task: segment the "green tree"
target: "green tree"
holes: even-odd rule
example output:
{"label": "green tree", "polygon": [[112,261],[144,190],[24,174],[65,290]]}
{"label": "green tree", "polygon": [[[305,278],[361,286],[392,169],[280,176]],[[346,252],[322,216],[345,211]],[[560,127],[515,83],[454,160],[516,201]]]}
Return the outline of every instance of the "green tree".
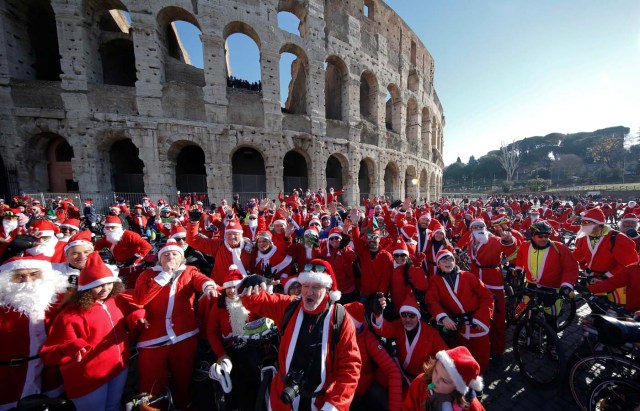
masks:
{"label": "green tree", "polygon": [[614,168],[622,162],[624,154],[624,136],[609,135],[600,139],[600,141],[590,149],[591,156],[594,162],[605,164],[610,169]]}
{"label": "green tree", "polygon": [[528,179],[527,184],[528,188],[532,191],[543,191],[547,189],[550,185],[550,181],[545,179],[539,178],[535,178],[533,179]]}

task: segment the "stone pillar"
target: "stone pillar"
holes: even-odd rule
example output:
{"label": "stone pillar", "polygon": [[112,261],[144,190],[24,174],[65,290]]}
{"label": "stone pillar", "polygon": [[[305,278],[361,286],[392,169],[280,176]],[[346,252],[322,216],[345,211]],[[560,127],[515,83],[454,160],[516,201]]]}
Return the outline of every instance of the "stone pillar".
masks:
{"label": "stone pillar", "polygon": [[[308,57],[307,90],[306,89],[307,107],[307,113],[311,120],[311,134],[315,136],[326,136],[325,101],[324,89],[325,81],[324,59],[326,58],[326,52],[324,42],[320,41],[309,41],[308,43],[310,48],[306,50]],[[307,7],[307,32],[306,38],[311,39],[321,39],[325,37],[324,0],[309,0]],[[310,187],[314,187],[309,179]]]}
{"label": "stone pillar", "polygon": [[346,77],[346,81],[344,85],[343,99],[347,104],[346,108],[347,112],[344,118],[350,125],[354,125],[361,121],[360,114],[359,100],[360,90],[360,78],[350,74]]}
{"label": "stone pillar", "polygon": [[215,123],[227,123],[227,105],[228,107],[226,76],[225,41],[221,36],[215,35],[202,34],[201,38],[203,46],[205,86],[203,88],[205,107],[208,122]]}
{"label": "stone pillar", "polygon": [[168,161],[160,161],[158,142],[158,131],[155,129],[148,129],[140,128],[131,133],[131,140],[139,150],[139,158],[144,162],[144,189],[147,194],[160,194],[164,195],[176,193],[175,178],[171,182],[169,177],[172,173],[170,169],[171,165]]}
{"label": "stone pillar", "polygon": [[110,159],[108,154],[95,149],[100,144],[93,138],[87,138],[87,136],[72,135],[67,137],[67,141],[73,148],[74,156],[71,160],[74,180],[78,182],[80,192],[86,195],[95,196],[94,193],[112,191],[110,178],[106,178],[103,173],[110,177]]}
{"label": "stone pillar", "polygon": [[267,43],[263,41],[261,52],[261,68],[262,90],[263,99],[262,99],[264,115],[265,128],[267,131],[280,133],[282,130],[282,118],[280,98],[279,81],[280,76],[279,71],[279,64],[280,54],[275,50],[271,50],[267,49]]}
{"label": "stone pillar", "polygon": [[348,178],[349,184],[344,184],[345,193],[343,195],[345,205],[354,206],[354,207],[359,205],[360,191],[358,178],[359,172],[359,157],[355,155],[355,147],[352,146],[350,151],[348,173]]}
{"label": "stone pillar", "polygon": [[284,167],[282,163],[282,158],[276,153],[274,153],[265,157],[265,175],[267,196],[270,198],[277,198],[277,194],[283,191],[283,179]]}
{"label": "stone pillar", "polygon": [[157,26],[155,15],[131,12],[132,26],[131,30],[133,39],[137,74],[136,88],[138,113],[143,116],[161,117],[163,112],[161,104],[162,94],[162,87],[165,75],[164,70],[164,63],[161,52],[163,48],[158,37]]}
{"label": "stone pillar", "polygon": [[88,33],[85,32],[85,22],[83,18],[77,14],[77,6],[52,2],[52,6],[54,10],[56,19],[58,42],[61,58],[60,62],[62,73],[60,76],[62,89],[69,91],[87,91],[87,85],[87,49]]}
{"label": "stone pillar", "polygon": [[431,160],[431,120],[422,118],[422,122],[423,126],[421,129],[422,139],[422,144],[421,148],[422,158],[427,160]]}

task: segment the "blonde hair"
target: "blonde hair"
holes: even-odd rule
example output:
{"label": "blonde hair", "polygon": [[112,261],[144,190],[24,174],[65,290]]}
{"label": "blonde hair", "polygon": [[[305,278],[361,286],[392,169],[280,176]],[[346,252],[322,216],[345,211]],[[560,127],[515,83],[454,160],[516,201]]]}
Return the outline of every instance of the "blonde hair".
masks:
{"label": "blonde hair", "polygon": [[[438,361],[435,357],[431,357],[423,364],[424,378],[428,383],[432,383],[432,374]],[[463,394],[456,389],[455,388],[451,395],[455,403],[464,408],[467,404]],[[433,411],[429,409],[428,396],[427,399],[423,405],[423,407],[428,411]]]}

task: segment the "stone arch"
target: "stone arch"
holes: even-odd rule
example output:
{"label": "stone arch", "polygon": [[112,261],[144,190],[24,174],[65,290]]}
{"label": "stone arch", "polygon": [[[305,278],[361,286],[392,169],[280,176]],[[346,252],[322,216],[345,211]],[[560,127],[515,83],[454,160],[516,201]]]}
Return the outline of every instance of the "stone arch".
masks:
{"label": "stone arch", "polygon": [[421,198],[424,198],[428,200],[429,188],[428,190],[429,184],[427,169],[423,168],[420,174],[420,179],[419,177],[420,182],[419,184],[420,190],[420,194]]}
{"label": "stone arch", "polygon": [[[52,179],[50,166],[52,158],[55,162],[55,151],[58,145],[66,141],[63,137],[53,132],[46,131],[39,132],[30,137],[25,143],[24,150],[22,150],[23,159],[19,162],[25,171],[31,185],[30,190],[49,192],[47,191],[51,191],[51,179]],[[68,156],[61,156],[60,158],[68,158]]]}
{"label": "stone arch", "polygon": [[109,149],[109,154],[111,169],[111,178],[113,190],[119,193],[144,193],[144,163],[139,157],[139,150],[130,138],[124,138],[114,142]]}
{"label": "stone arch", "polygon": [[422,119],[421,128],[421,136],[422,144],[423,158],[429,159],[430,157],[431,139],[430,141],[431,129],[431,123],[429,109],[426,105],[422,110],[422,114],[421,119]]}
{"label": "stone arch", "polygon": [[73,172],[71,162],[74,156],[74,150],[64,137],[57,136],[51,140],[48,150],[48,161],[49,187],[51,192],[59,193],[72,192],[79,192],[78,182],[73,180]]}
{"label": "stone arch", "polygon": [[369,70],[365,70],[361,75],[360,80],[360,97],[359,101],[360,109],[360,116],[365,119],[377,125],[378,89],[378,83],[375,74]]}
{"label": "stone arch", "polygon": [[[407,81],[407,89],[413,92],[416,93],[418,92],[419,84],[419,78],[416,69],[410,69],[408,74]],[[411,42],[414,44],[416,43]]]}
{"label": "stone arch", "polygon": [[298,30],[300,37],[304,38],[306,36],[307,24],[307,2],[304,2],[296,0],[279,0],[278,2],[277,11],[280,16],[280,12],[287,12],[293,14],[298,20]]}
{"label": "stone arch", "polygon": [[207,176],[205,163],[207,159],[202,148],[197,144],[191,141],[181,140],[173,143],[167,152],[167,159],[173,164],[173,168],[175,172],[175,182],[177,190],[186,193],[207,193]]}
{"label": "stone arch", "polygon": [[402,103],[400,90],[397,85],[391,83],[387,88],[387,99],[385,105],[385,122],[387,130],[390,130],[398,133],[400,132],[401,114],[401,105]]}
{"label": "stone arch", "polygon": [[394,161],[387,162],[384,172],[384,188],[385,196],[392,199],[396,199],[400,197],[400,184],[399,169],[397,165]]}
{"label": "stone arch", "polygon": [[412,165],[406,166],[405,175],[405,187],[404,196],[410,196],[414,199],[418,197],[419,193],[419,181],[417,177],[416,168]]}
{"label": "stone arch", "polygon": [[261,48],[261,41],[259,36],[255,29],[248,24],[244,22],[240,21],[233,21],[226,25],[223,31],[223,37],[225,40],[230,36],[234,34],[243,34],[251,38],[255,42],[259,49]]}
{"label": "stone arch", "polygon": [[437,138],[439,125],[437,121],[438,120],[433,120],[432,123],[432,127],[431,144],[432,150],[437,148],[438,147]]}
{"label": "stone arch", "polygon": [[283,159],[283,175],[284,193],[291,193],[295,189],[301,188],[303,193],[307,190],[308,186],[309,176],[308,172],[309,168],[309,164],[306,153],[304,153],[294,149],[287,152]]}
{"label": "stone arch", "polygon": [[359,168],[358,179],[358,184],[361,198],[367,198],[371,195],[377,195],[376,181],[377,183],[375,161],[369,157],[361,159]]}
{"label": "stone arch", "polygon": [[414,154],[417,153],[417,144],[419,136],[419,131],[420,127],[418,106],[416,101],[414,97],[410,97],[407,103],[406,114],[406,118],[405,133],[407,141],[409,145],[409,152]]}
{"label": "stone arch", "polygon": [[232,167],[232,188],[234,193],[239,193],[243,199],[253,197],[260,198],[265,197],[266,191],[266,177],[265,158],[262,152],[250,145],[241,145],[231,152],[230,158]]}
{"label": "stone arch", "polygon": [[338,153],[334,153],[328,157],[326,164],[325,172],[327,185],[326,189],[334,188],[335,191],[346,187],[350,184],[349,179],[349,160],[342,154]]}
{"label": "stone arch", "polygon": [[325,67],[325,114],[327,119],[340,120],[346,120],[348,109],[348,68],[344,61],[338,56],[332,55],[326,58]]}
{"label": "stone arch", "polygon": [[[280,48],[281,61],[280,66],[280,79],[282,111],[286,113],[295,114],[307,114],[307,81],[309,68],[307,55],[301,47],[295,44],[287,43]],[[286,59],[287,53],[294,56],[294,59]],[[286,80],[290,80],[285,89]],[[290,64],[287,66],[286,62],[290,60]]]}
{"label": "stone arch", "polygon": [[[164,63],[165,81],[174,81],[184,83],[189,83],[198,86],[204,86],[204,75],[203,70],[193,67],[191,57],[183,46],[179,31],[179,25],[188,25],[192,26],[190,32],[195,29],[201,33],[202,31],[200,24],[194,15],[183,8],[176,6],[168,6],[159,11],[156,18],[160,35],[161,57]],[[202,49],[202,44],[199,36],[194,36],[193,40],[198,42],[199,46],[195,46],[196,49]]]}
{"label": "stone arch", "polygon": [[3,7],[5,15],[3,19],[3,29],[6,33],[4,37],[10,52],[4,56],[8,61],[9,74],[12,78],[20,80],[35,80],[60,81],[61,68],[60,55],[55,14],[50,0],[8,0]]}
{"label": "stone arch", "polygon": [[[261,50],[261,40],[255,29],[245,22],[239,21],[233,21],[225,26],[223,32],[226,63],[227,86],[236,89],[246,89],[254,91],[262,91],[262,77]],[[252,62],[250,64],[257,74],[255,78],[241,78],[239,74],[234,74],[233,60],[235,55],[234,48],[235,45],[229,43],[242,43],[243,53],[251,55]],[[251,38],[253,45],[249,40]]]}

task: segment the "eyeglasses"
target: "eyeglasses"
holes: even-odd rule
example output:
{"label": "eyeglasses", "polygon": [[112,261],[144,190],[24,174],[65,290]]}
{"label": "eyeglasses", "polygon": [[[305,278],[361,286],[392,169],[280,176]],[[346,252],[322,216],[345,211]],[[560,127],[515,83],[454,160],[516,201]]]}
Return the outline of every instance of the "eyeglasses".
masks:
{"label": "eyeglasses", "polygon": [[186,241],[186,237],[176,237],[174,238],[176,242],[184,242]]}
{"label": "eyeglasses", "polygon": [[373,241],[378,239],[379,237],[378,235],[372,234],[371,235],[367,235],[366,237],[368,241]]}
{"label": "eyeglasses", "polygon": [[322,225],[319,223],[312,223],[308,225],[312,226],[319,227]]}
{"label": "eyeglasses", "polygon": [[304,267],[304,271],[309,272],[311,271],[321,273],[325,272],[326,268],[325,266],[321,265],[306,264]]}
{"label": "eyeglasses", "polygon": [[249,220],[257,220],[257,218],[255,217],[249,217]]}
{"label": "eyeglasses", "polygon": [[534,234],[535,237],[544,238],[549,238],[549,234],[545,234],[537,233],[539,234]]}
{"label": "eyeglasses", "polygon": [[340,241],[341,239],[341,237],[333,236],[334,237],[330,237],[329,240],[330,241]]}
{"label": "eyeglasses", "polygon": [[407,258],[408,256],[404,254],[394,254],[394,256],[392,257],[397,258]]}
{"label": "eyeglasses", "polygon": [[403,318],[407,318],[411,319],[416,318],[416,314],[415,313],[407,312],[403,312],[399,314]]}
{"label": "eyeglasses", "polygon": [[440,258],[439,261],[443,261],[444,260],[446,262],[453,262],[455,260],[454,257],[450,256],[447,256]]}

